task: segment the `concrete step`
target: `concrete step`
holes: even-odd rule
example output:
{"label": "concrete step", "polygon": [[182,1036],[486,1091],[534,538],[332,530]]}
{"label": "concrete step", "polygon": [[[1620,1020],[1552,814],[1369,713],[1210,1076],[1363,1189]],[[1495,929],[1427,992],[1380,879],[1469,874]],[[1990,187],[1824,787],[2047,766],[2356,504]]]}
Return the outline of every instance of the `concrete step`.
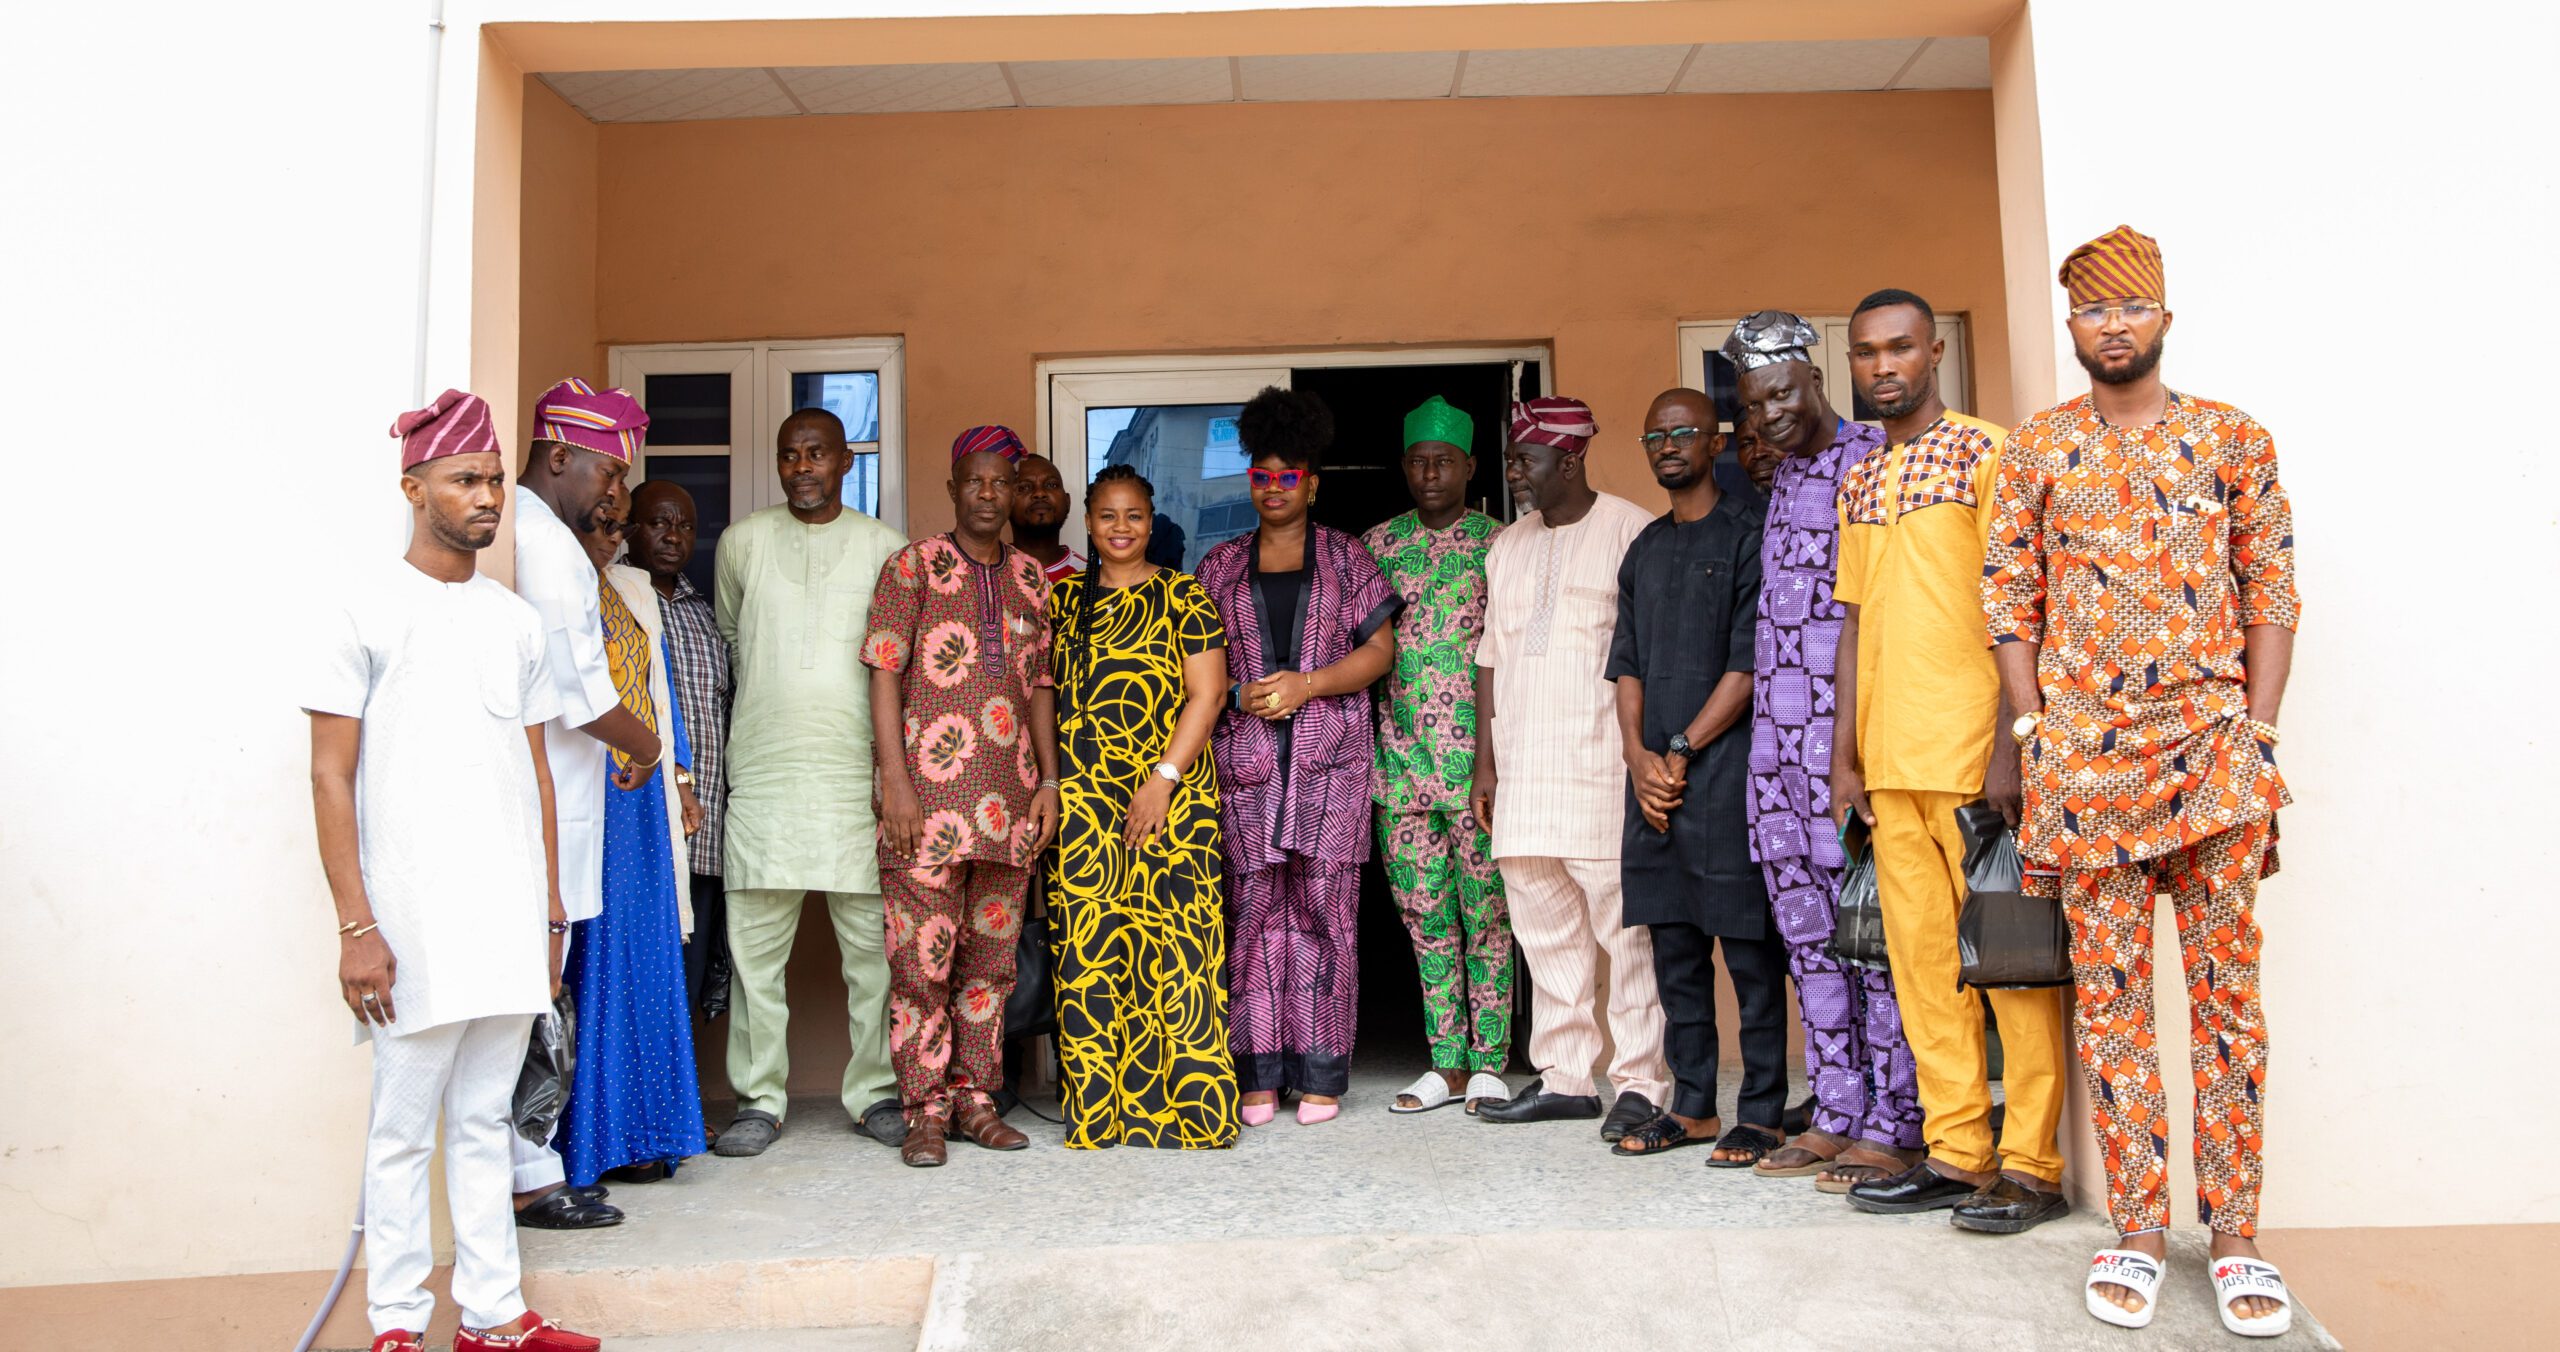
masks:
{"label": "concrete step", "polygon": [[787,1329],[739,1330],[614,1338],[607,1343],[612,1352],[773,1352],[913,1352],[919,1331],[913,1327],[858,1329]]}

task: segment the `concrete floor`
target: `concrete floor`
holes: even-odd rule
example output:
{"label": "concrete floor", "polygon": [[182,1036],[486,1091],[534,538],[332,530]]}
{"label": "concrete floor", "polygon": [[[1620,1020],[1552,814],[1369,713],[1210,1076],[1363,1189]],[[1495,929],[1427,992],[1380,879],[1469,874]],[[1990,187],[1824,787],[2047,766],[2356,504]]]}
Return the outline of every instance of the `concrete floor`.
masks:
{"label": "concrete floor", "polygon": [[[1004,1155],[957,1142],[944,1169],[906,1170],[893,1151],[852,1133],[840,1107],[825,1099],[796,1103],[781,1140],[759,1159],[699,1158],[665,1184],[614,1189],[630,1220],[606,1232],[523,1232],[527,1272],[593,1280],[636,1269],[785,1264],[851,1273],[844,1261],[931,1255],[937,1262],[920,1326],[617,1337],[626,1352],[683,1352],[712,1347],[948,1352],[1041,1347],[1172,1348],[1253,1331],[1255,1343],[1291,1349],[1550,1348],[1574,1335],[1766,1349],[1942,1347],[2177,1349],[2239,1345],[2215,1320],[2198,1235],[2182,1235],[2159,1317],[2146,1337],[2099,1325],[2081,1309],[2080,1273],[2110,1237],[2102,1217],[2080,1214],[2016,1238],[1954,1232],[1943,1216],[1868,1218],[1810,1184],[1706,1168],[1703,1149],[1643,1160],[1611,1157],[1591,1122],[1504,1127],[1468,1118],[1456,1107],[1408,1118],[1385,1110],[1410,1068],[1362,1071],[1337,1121],[1301,1129],[1287,1113],[1225,1152],[1067,1151],[1059,1127],[1016,1113],[1034,1148]],[[2295,1334],[2271,1346],[2335,1347],[2300,1310]]]}

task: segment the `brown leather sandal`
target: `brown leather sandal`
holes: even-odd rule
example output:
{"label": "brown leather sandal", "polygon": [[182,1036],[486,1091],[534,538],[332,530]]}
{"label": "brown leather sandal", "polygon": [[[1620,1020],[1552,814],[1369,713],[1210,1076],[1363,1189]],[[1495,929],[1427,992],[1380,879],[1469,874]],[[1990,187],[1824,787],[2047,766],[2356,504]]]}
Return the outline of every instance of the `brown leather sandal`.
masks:
{"label": "brown leather sandal", "polygon": [[954,1125],[961,1136],[984,1148],[1001,1151],[1015,1151],[1027,1148],[1030,1140],[1024,1133],[1006,1123],[989,1100],[981,1096],[973,1098],[957,1117]]}
{"label": "brown leather sandal", "polygon": [[1810,1176],[1822,1172],[1852,1144],[1848,1139],[1829,1132],[1809,1130],[1798,1134],[1792,1142],[1770,1154],[1752,1168],[1756,1176],[1771,1178],[1790,1178]]}
{"label": "brown leather sandal", "polygon": [[1859,1183],[1890,1177],[1904,1172],[1925,1158],[1925,1151],[1916,1149],[1905,1151],[1876,1142],[1861,1139],[1850,1142],[1816,1180],[1816,1190],[1829,1194],[1846,1194]]}
{"label": "brown leather sandal", "polygon": [[902,1161],[908,1167],[939,1167],[947,1163],[947,1125],[940,1115],[933,1113],[914,1113],[909,1116],[906,1137],[899,1147]]}

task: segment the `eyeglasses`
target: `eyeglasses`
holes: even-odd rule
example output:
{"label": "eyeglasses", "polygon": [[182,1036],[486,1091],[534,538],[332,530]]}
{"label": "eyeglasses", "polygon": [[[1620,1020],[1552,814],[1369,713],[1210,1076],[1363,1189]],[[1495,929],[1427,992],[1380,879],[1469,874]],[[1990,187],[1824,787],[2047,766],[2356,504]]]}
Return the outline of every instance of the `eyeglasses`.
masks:
{"label": "eyeglasses", "polygon": [[2067,314],[2070,323],[2084,327],[2099,327],[2118,320],[2131,325],[2145,322],[2162,313],[2164,307],[2156,301],[2140,299],[2091,303],[2070,309]]}
{"label": "eyeglasses", "polygon": [[1249,486],[1256,490],[1276,487],[1284,491],[1293,490],[1299,486],[1307,472],[1301,469],[1268,470],[1260,468],[1249,468],[1248,473]]}
{"label": "eyeglasses", "polygon": [[1693,448],[1703,434],[1702,429],[1695,426],[1680,426],[1667,431],[1648,431],[1638,438],[1647,453],[1656,452],[1662,448],[1666,441],[1675,448],[1685,450]]}

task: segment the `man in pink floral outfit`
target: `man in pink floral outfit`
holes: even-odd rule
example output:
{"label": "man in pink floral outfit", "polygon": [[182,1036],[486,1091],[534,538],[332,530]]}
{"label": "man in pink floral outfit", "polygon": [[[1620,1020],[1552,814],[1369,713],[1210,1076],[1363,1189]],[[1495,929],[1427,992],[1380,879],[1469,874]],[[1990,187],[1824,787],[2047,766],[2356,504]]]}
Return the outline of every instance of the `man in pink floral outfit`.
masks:
{"label": "man in pink floral outfit", "polygon": [[874,727],[903,729],[901,754],[879,741],[880,857],[890,970],[890,1051],[908,1121],[901,1159],[912,1167],[941,1166],[953,1131],[989,1149],[1016,1150],[1029,1143],[997,1113],[989,1091],[1001,1084],[1000,1041],[1032,863],[1055,835],[1058,807],[1045,575],[1037,561],[1002,542],[1023,442],[1005,427],[978,427],[955,440],[949,489],[957,520],[953,531],[908,545],[882,566],[861,659],[868,666]]}

